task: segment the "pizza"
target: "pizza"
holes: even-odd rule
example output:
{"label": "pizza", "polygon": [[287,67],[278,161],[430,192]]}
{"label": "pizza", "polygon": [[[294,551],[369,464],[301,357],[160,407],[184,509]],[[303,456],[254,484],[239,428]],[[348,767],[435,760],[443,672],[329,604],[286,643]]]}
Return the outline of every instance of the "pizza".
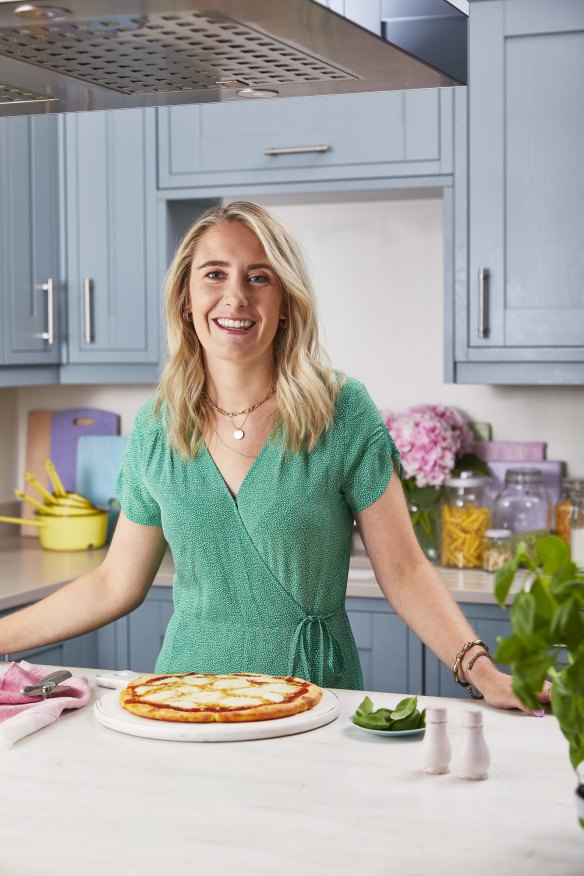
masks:
{"label": "pizza", "polygon": [[191,672],[171,675],[140,675],[120,692],[120,703],[123,708],[138,716],[163,721],[204,723],[219,722],[236,722],[270,720],[290,716],[312,708],[322,699],[323,689],[308,681],[291,676],[277,676],[249,673],[236,673],[217,675],[205,673]]}

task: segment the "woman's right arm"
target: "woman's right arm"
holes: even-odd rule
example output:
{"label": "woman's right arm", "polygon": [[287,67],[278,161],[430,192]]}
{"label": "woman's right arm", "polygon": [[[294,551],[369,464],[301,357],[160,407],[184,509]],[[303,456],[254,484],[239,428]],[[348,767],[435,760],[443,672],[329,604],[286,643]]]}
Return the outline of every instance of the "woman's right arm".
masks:
{"label": "woman's right arm", "polygon": [[102,564],[94,570],[83,575],[44,599],[26,608],[0,619],[0,654],[9,654],[74,637],[101,627],[127,614],[143,602],[164,556],[167,545],[161,528],[133,523],[121,513],[107,554]]}

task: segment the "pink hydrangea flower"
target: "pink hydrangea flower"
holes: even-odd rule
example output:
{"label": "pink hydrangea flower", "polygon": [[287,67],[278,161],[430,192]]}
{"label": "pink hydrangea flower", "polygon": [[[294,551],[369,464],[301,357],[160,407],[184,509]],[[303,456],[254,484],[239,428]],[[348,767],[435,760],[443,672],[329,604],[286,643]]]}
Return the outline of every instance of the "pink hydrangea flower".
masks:
{"label": "pink hydrangea flower", "polygon": [[472,452],[474,445],[474,438],[468,423],[456,409],[446,406],[430,404],[420,404],[408,409],[406,413],[426,413],[431,414],[439,418],[452,428],[456,435],[458,443],[456,451],[459,455]]}
{"label": "pink hydrangea flower", "polygon": [[437,405],[417,405],[398,415],[382,410],[383,416],[402,458],[406,478],[415,480],[416,487],[434,486],[440,488],[455,466],[457,455],[468,452],[472,447],[473,441],[472,434],[466,422],[458,412],[451,408]]}

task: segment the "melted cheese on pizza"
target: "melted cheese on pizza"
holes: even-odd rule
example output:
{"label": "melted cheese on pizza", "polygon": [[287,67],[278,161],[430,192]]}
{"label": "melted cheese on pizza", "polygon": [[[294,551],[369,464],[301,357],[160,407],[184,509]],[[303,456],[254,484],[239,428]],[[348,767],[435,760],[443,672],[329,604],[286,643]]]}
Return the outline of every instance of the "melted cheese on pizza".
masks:
{"label": "melted cheese on pizza", "polygon": [[272,703],[280,703],[291,700],[304,691],[304,684],[299,680],[282,680],[269,676],[256,675],[226,676],[210,676],[202,674],[191,673],[177,676],[158,676],[146,677],[144,683],[135,683],[130,686],[134,701],[188,711],[203,710],[244,709]]}

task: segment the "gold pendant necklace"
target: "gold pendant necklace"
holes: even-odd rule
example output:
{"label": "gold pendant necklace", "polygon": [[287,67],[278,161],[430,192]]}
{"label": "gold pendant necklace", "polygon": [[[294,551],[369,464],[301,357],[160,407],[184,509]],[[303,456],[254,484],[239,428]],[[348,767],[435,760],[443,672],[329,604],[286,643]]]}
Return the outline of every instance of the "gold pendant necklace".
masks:
{"label": "gold pendant necklace", "polygon": [[[273,384],[267,394],[259,401],[253,405],[241,411],[229,412],[224,410],[211,400],[206,392],[203,393],[203,397],[213,409],[230,420],[232,426],[234,427],[233,438],[238,441],[242,440],[245,436],[245,432],[243,431],[243,427],[250,413],[255,410],[276,392],[276,384]],[[241,425],[238,427],[232,422],[232,418],[243,415],[246,415]]]}

